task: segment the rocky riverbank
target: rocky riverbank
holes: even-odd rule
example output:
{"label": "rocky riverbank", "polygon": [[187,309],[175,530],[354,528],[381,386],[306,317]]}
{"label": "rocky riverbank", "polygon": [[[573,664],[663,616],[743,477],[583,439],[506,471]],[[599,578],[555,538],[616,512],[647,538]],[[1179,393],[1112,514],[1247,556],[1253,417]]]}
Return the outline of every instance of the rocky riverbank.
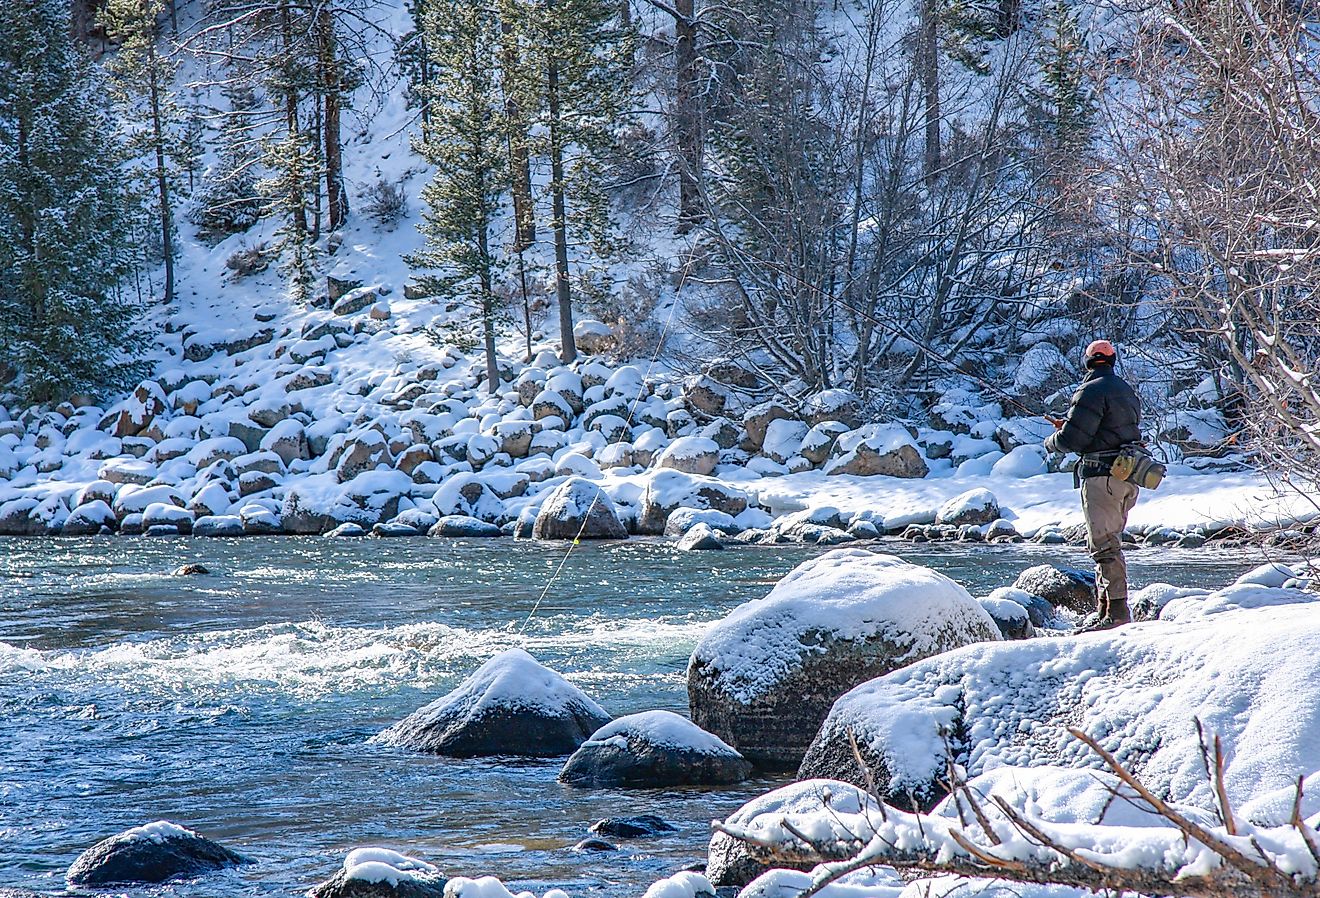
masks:
{"label": "rocky riverbank", "polygon": [[[612,362],[604,353],[564,367],[547,349],[527,363],[506,362],[492,394],[479,361],[429,343],[423,334],[433,310],[379,285],[348,290],[329,309],[257,310],[250,322],[180,333],[177,353],[126,397],[104,406],[86,403],[0,412],[0,535],[31,536],[120,534],[222,536],[289,534],[478,536],[512,534],[568,539],[583,531],[563,501],[547,502],[570,477],[597,485],[583,507],[599,519],[583,535],[616,538],[636,533],[680,536],[698,522],[710,526],[716,541],[833,543],[891,533],[914,539],[1076,541],[1079,513],[1066,474],[1038,445],[1049,425],[1038,419],[1006,417],[998,404],[978,404],[956,389],[931,408],[925,424],[869,419],[861,399],[844,389],[807,392],[799,385],[773,387],[728,363],[691,375]],[[1175,466],[1168,487],[1139,504],[1130,536],[1148,544],[1189,546],[1270,528],[1291,542],[1309,540],[1311,515],[1249,473],[1207,474],[1203,458],[1197,466]],[[608,336],[584,322],[585,347],[608,353]]]}

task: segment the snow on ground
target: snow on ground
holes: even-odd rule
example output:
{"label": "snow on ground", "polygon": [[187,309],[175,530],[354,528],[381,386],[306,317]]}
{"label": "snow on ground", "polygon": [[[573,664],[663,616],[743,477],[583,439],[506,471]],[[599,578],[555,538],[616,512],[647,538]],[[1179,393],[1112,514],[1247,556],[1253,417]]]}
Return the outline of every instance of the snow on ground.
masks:
{"label": "snow on ground", "polygon": [[[1230,747],[1224,785],[1235,806],[1247,806],[1256,821],[1275,826],[1286,821],[1288,797],[1299,775],[1320,771],[1320,688],[1314,675],[1314,658],[1320,639],[1314,593],[1247,582],[1171,600],[1158,620],[1103,633],[973,645],[925,660],[853,689],[836,702],[817,742],[848,730],[887,767],[892,793],[923,792],[946,771],[945,733],[959,732],[958,760],[972,776],[991,770],[1059,764],[1096,768],[1100,761],[1066,730],[1073,725],[1096,738],[1160,794],[1203,807],[1212,807],[1195,720]],[[1320,797],[1308,798],[1302,809],[1307,815],[1320,811]]]}
{"label": "snow on ground", "polygon": [[[913,480],[885,477],[827,476],[817,471],[739,482],[739,486],[775,515],[829,505],[850,513],[878,509],[887,528],[893,529],[914,523],[932,523],[941,504],[971,489],[986,488],[995,495],[1005,515],[1024,536],[1051,525],[1066,527],[1083,523],[1079,497],[1069,473],[1041,474],[1025,478],[991,474],[932,473],[928,478]],[[1301,494],[1281,494],[1262,476],[1249,472],[1201,473],[1175,464],[1157,491],[1143,491],[1128,521],[1132,529],[1170,527],[1181,530],[1200,528],[1211,530],[1237,523],[1268,530],[1292,522],[1313,520],[1317,515],[1313,502]]]}

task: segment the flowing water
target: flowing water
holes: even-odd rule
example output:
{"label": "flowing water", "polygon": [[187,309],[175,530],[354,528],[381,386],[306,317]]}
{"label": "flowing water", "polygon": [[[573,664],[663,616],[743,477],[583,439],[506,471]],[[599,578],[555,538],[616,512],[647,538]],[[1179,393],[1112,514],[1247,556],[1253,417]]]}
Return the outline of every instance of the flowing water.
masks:
{"label": "flowing water", "polygon": [[[820,549],[805,547],[745,547],[723,552],[681,553],[659,540],[581,546],[532,614],[543,587],[564,558],[565,547],[504,540],[113,539],[0,541],[0,885],[61,892],[64,871],[82,849],[121,829],[162,818],[184,823],[259,861],[220,876],[131,892],[203,897],[296,894],[328,877],[355,845],[380,844],[435,862],[451,875],[495,875],[526,888],[612,896],[640,896],[646,884],[703,858],[709,823],[779,782],[765,778],[725,790],[583,791],[557,785],[558,762],[441,759],[367,743],[370,736],[447,690],[498,650],[519,645],[567,677],[615,715],[656,708],[686,711],[684,669],[704,628],[742,602],[764,594],[774,580]],[[1013,546],[914,546],[893,541],[883,548],[943,571],[979,595],[1011,582],[1022,568],[1045,561],[1083,565],[1078,550]],[[1219,586],[1260,560],[1242,555],[1145,550],[1130,554],[1133,581]],[[592,822],[609,814],[657,813],[680,828],[669,838],[624,843],[621,854],[587,854],[571,851]],[[190,561],[210,568],[208,576],[173,576],[172,569]]]}

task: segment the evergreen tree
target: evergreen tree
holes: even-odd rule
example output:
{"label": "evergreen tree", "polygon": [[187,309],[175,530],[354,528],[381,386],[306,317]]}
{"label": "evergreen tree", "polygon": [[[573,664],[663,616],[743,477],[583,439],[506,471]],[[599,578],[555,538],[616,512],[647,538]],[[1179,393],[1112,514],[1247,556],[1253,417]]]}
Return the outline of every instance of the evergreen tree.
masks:
{"label": "evergreen tree", "polygon": [[218,241],[231,234],[247,230],[260,220],[263,209],[263,200],[259,192],[257,173],[261,155],[257,141],[252,132],[251,122],[258,114],[258,101],[251,85],[240,81],[226,87],[223,92],[227,105],[219,129],[220,143],[217,162],[207,170],[196,193],[188,216],[202,239]]}
{"label": "evergreen tree", "polygon": [[116,184],[120,174],[113,125],[105,108],[103,88],[69,40],[68,4],[59,0],[9,0],[0,11],[0,361],[19,376],[27,398],[40,403],[118,383],[134,372],[125,357],[133,345],[133,325],[139,310],[117,289],[126,268],[120,241],[124,228],[123,197]]}
{"label": "evergreen tree", "polygon": [[1047,12],[1047,24],[1040,54],[1041,86],[1034,93],[1034,99],[1040,108],[1052,150],[1066,152],[1076,150],[1088,141],[1095,112],[1095,104],[1085,66],[1086,51],[1084,38],[1077,13],[1066,0],[1054,0]]}
{"label": "evergreen tree", "polygon": [[102,19],[110,39],[118,43],[120,48],[107,65],[129,123],[128,146],[131,157],[147,156],[150,160],[139,176],[150,180],[158,224],[164,272],[164,302],[169,305],[174,299],[174,264],[175,260],[173,195],[177,192],[176,176],[178,168],[176,152],[185,145],[175,131],[182,117],[169,89],[178,64],[158,51],[159,23],[164,10],[164,0],[107,0]]}
{"label": "evergreen tree", "polygon": [[619,4],[613,0],[544,0],[535,17],[545,100],[542,116],[550,165],[551,226],[555,247],[556,284],[563,362],[575,360],[568,248],[570,240],[602,257],[612,252],[613,226],[607,185],[609,165],[620,152],[617,137],[633,109],[632,66],[635,40],[632,31],[619,21]]}
{"label": "evergreen tree", "polygon": [[504,117],[505,103],[499,89],[500,18],[485,0],[429,0],[423,19],[424,37],[432,65],[424,99],[430,111],[430,125],[424,137],[414,142],[414,149],[436,168],[434,178],[421,192],[427,207],[420,230],[427,242],[423,249],[407,258],[408,263],[421,271],[415,279],[426,295],[459,298],[473,310],[480,326],[486,357],[488,390],[495,392],[499,384],[495,340],[500,309],[494,285],[504,257],[498,253],[496,221],[508,183],[508,167],[502,162],[507,139]]}

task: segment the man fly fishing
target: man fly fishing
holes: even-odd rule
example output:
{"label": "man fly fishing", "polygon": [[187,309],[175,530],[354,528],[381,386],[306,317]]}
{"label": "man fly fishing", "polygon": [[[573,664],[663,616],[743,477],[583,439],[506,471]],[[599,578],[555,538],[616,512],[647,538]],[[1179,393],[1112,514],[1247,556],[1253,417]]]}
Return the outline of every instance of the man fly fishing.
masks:
{"label": "man fly fishing", "polygon": [[1044,441],[1047,450],[1060,453],[1071,452],[1081,456],[1074,474],[1075,484],[1080,486],[1082,506],[1086,525],[1088,550],[1096,564],[1097,620],[1083,627],[1083,631],[1106,630],[1130,622],[1127,571],[1121,540],[1129,514],[1140,492],[1138,486],[1111,473],[1124,447],[1140,443],[1140,400],[1131,386],[1114,372],[1118,352],[1108,340],[1094,340],[1085,351],[1086,376],[1073,396],[1065,420],[1052,420],[1057,430]]}

